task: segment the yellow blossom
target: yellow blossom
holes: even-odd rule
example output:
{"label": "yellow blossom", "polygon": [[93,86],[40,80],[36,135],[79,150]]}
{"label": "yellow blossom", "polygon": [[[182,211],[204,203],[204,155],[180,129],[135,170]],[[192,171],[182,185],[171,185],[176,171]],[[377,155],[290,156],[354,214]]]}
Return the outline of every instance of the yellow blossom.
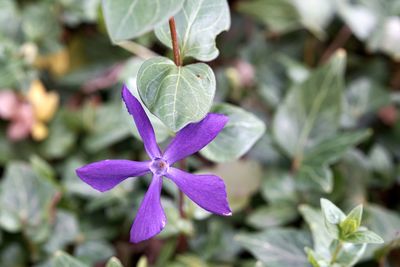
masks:
{"label": "yellow blossom", "polygon": [[40,141],[46,138],[48,134],[48,130],[45,123],[50,121],[53,117],[58,107],[59,101],[59,97],[57,93],[53,92],[47,92],[44,86],[40,80],[34,80],[31,84],[27,97],[33,109],[35,118],[35,123],[32,129],[32,136],[35,140]]}
{"label": "yellow blossom", "polygon": [[40,122],[36,122],[33,126],[31,130],[31,132],[33,139],[37,141],[41,141],[45,139],[48,135],[48,128],[44,123]]}
{"label": "yellow blossom", "polygon": [[43,122],[47,122],[51,120],[55,113],[58,106],[59,101],[59,97],[57,93],[53,92],[46,92],[46,90],[42,83],[38,80],[34,80],[31,84],[28,94],[28,99],[33,107],[36,119]]}

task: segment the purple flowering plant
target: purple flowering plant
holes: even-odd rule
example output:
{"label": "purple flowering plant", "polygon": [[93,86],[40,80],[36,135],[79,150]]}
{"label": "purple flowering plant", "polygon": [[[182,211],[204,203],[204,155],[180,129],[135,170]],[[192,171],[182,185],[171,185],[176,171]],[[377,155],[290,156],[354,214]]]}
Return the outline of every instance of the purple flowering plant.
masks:
{"label": "purple flowering plant", "polygon": [[213,174],[201,175],[192,174],[174,167],[175,163],[195,153],[200,150],[213,140],[224,127],[228,121],[228,117],[221,114],[210,113],[199,122],[189,124],[178,132],[163,153],[157,144],[154,130],[141,104],[130,92],[124,84],[122,91],[122,98],[128,111],[132,115],[150,160],[146,161],[116,160],[105,160],[88,164],[76,170],[77,175],[86,183],[100,192],[108,191],[126,179],[151,173],[153,177],[148,189],[141,203],[130,232],[130,242],[137,243],[155,236],[165,227],[167,220],[160,199],[162,184],[164,177],[173,181],[183,193],[205,210],[218,215],[231,216],[231,211],[227,199],[225,184],[221,178]]}

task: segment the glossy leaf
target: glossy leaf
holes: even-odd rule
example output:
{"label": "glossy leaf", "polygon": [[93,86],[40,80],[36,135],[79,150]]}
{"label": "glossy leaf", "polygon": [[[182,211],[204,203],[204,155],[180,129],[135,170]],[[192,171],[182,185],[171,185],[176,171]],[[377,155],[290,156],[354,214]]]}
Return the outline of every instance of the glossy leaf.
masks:
{"label": "glossy leaf", "polygon": [[212,107],[211,112],[228,115],[229,120],[224,128],[214,140],[201,151],[201,154],[207,158],[215,162],[222,162],[231,161],[239,158],[245,154],[265,132],[265,124],[254,115],[238,107],[228,104],[218,104]]}
{"label": "glossy leaf", "polygon": [[144,62],[139,71],[137,82],[139,93],[143,102],[151,112],[155,115],[167,126],[175,132],[192,122],[196,122],[202,119],[210,109],[215,92],[216,84],[214,74],[210,67],[202,63],[193,64],[181,67],[177,67],[171,60],[161,57],[157,57]]}
{"label": "glossy leaf", "polygon": [[139,36],[150,31],[155,27],[163,23],[167,22],[169,18],[175,15],[182,7],[184,0],[107,0],[103,0],[102,5],[105,20],[108,32],[112,40],[115,42],[131,39]]}
{"label": "glossy leaf", "polygon": [[[216,46],[215,40],[218,34],[229,29],[230,25],[230,13],[228,4],[226,0],[186,0],[182,10],[174,16],[176,22],[179,45],[182,57],[192,57],[202,61],[209,61],[214,59],[218,56],[219,52]],[[156,29],[155,33],[159,40],[165,45],[172,48],[172,44],[170,31],[168,23]]]}

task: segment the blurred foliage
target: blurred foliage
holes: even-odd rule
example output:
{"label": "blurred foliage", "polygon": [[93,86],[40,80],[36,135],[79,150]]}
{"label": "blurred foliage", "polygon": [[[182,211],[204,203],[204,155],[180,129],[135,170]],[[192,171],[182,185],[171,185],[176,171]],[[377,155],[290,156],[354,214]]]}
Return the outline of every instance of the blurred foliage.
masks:
{"label": "blurred foliage", "polygon": [[[189,170],[200,173],[211,170],[225,180],[233,216],[228,218],[212,216],[185,198],[186,219],[179,216],[176,188],[165,180],[163,203],[169,222],[162,234],[148,241],[135,245],[128,243],[129,228],[148,184],[148,179],[128,180],[110,192],[100,194],[79,180],[75,173],[76,168],[88,162],[109,158],[142,159],[144,152],[136,131],[120,100],[120,86],[126,82],[133,94],[138,95],[137,78],[142,61],[157,54],[172,58],[163,24],[172,14],[182,18],[182,8],[189,9],[193,1],[170,0],[170,6],[152,20],[132,21],[115,35],[112,29],[131,17],[127,8],[108,9],[120,1],[101,0],[0,0],[0,92],[12,92],[18,101],[12,103],[0,94],[0,266],[12,267],[85,266],[193,267],[212,266],[324,266],[341,242],[362,242],[359,236],[348,237],[361,225],[381,236],[386,243],[371,245],[346,245],[343,253],[337,255],[341,266],[351,266],[355,258],[359,267],[398,267],[400,260],[400,119],[398,114],[400,103],[400,2],[396,0],[230,0],[231,28],[217,37],[217,49],[213,39],[222,30],[227,28],[227,17],[222,27],[213,29],[205,39],[212,48],[208,51],[197,50],[185,60],[192,67],[196,59],[208,61],[215,75],[215,102],[212,108],[210,98],[205,105],[213,111],[228,114],[231,119],[223,133],[200,153],[188,159]],[[320,197],[331,200],[348,214],[345,220],[332,224],[348,234],[334,237],[328,235],[324,208],[320,211]],[[161,143],[171,137],[178,126],[169,124],[156,111],[151,119]],[[195,47],[198,41],[186,25],[179,30],[191,37],[186,45]],[[30,88],[40,81],[42,89],[33,102],[29,96]],[[356,212],[348,211],[360,204],[364,206],[362,222]],[[209,23],[225,8],[221,5],[204,23]],[[155,11],[144,4],[142,16]],[[32,130],[33,121],[45,128]],[[35,111],[22,109],[27,104],[34,106]],[[149,114],[155,111],[147,105]]]}

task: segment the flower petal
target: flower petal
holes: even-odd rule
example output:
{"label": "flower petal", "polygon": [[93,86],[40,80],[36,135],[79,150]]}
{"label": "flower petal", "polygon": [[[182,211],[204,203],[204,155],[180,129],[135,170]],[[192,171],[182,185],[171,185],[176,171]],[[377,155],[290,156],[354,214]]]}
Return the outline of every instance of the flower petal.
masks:
{"label": "flower petal", "polygon": [[157,144],[154,130],[147,115],[142,107],[140,103],[131,93],[128,88],[124,84],[122,91],[122,97],[124,101],[128,111],[133,117],[139,133],[142,138],[145,148],[148,154],[152,159],[161,157],[161,152]]}
{"label": "flower petal", "polygon": [[149,162],[141,162],[125,160],[105,160],[103,161],[95,162],[84,166],[76,170],[77,175],[86,183],[95,189],[102,192],[112,189],[114,187],[124,180],[130,177],[139,176],[146,174],[149,170]]}
{"label": "flower petal", "polygon": [[178,132],[174,139],[171,142],[166,149],[163,158],[167,160],[170,165],[198,151],[212,141],[224,127],[228,121],[228,117],[221,114],[209,113],[204,119],[197,123],[193,123],[188,125]]}
{"label": "flower petal", "polygon": [[165,226],[167,221],[164,211],[161,205],[160,197],[162,185],[162,177],[158,176],[153,176],[152,181],[140,206],[130,232],[130,242],[137,243],[150,238],[154,236],[160,232]]}
{"label": "flower petal", "polygon": [[196,175],[188,173],[176,168],[170,167],[168,173],[165,175],[170,179],[192,200],[204,209],[208,211],[219,215],[230,216],[231,212],[227,198],[226,190],[224,182],[220,177],[213,175]]}

